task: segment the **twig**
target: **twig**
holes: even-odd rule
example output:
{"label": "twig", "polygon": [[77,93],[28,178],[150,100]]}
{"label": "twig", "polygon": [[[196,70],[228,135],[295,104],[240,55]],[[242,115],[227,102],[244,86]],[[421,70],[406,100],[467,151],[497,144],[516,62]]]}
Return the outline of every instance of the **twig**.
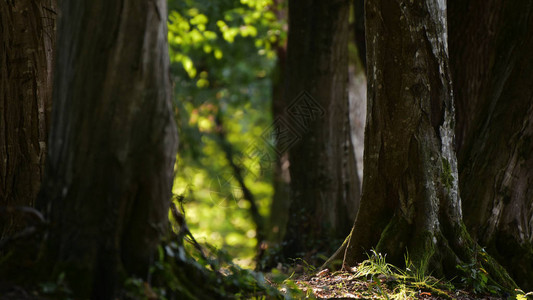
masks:
{"label": "twig", "polygon": [[224,129],[220,113],[216,114],[215,122],[217,127],[216,131],[219,137],[219,144],[225,154],[226,159],[232,168],[234,175],[242,190],[244,199],[249,202],[251,216],[256,226],[256,236],[258,252],[258,258],[261,257],[264,250],[262,246],[265,240],[264,233],[264,229],[262,216],[261,216],[254,196],[246,185],[242,174],[242,170],[233,160],[234,152],[233,147],[227,139],[225,130]]}
{"label": "twig", "polygon": [[3,249],[8,244],[17,240],[28,238],[32,236],[43,229],[48,224],[45,219],[43,215],[37,210],[31,207],[24,206],[20,206],[14,207],[8,206],[10,207],[0,207],[0,213],[12,214],[15,212],[21,212],[31,216],[38,221],[36,225],[28,226],[21,231],[10,236],[8,236],[0,240],[0,249]]}
{"label": "twig", "polygon": [[15,212],[20,212],[31,215],[38,219],[41,223],[46,223],[44,216],[39,211],[34,208],[26,206],[15,206],[17,207],[7,206],[8,207],[3,206],[5,207],[0,207],[0,213],[4,213],[11,214]]}
{"label": "twig", "polygon": [[183,238],[190,242],[200,254],[202,258],[210,265],[213,271],[218,272],[217,268],[211,263],[200,244],[196,240],[190,231],[187,225],[184,215],[179,211],[174,202],[172,202],[170,206],[171,212],[174,218],[179,226],[179,231],[177,235],[180,239]]}

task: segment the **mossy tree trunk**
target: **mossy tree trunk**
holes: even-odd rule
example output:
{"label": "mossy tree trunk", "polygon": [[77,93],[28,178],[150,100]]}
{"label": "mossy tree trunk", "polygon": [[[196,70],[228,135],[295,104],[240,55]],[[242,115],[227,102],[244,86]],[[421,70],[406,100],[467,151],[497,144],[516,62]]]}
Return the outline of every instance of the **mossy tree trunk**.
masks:
{"label": "mossy tree trunk", "polygon": [[458,109],[457,129],[458,141],[458,160],[465,224],[474,238],[507,269],[519,285],[525,289],[533,290],[533,211],[533,64],[533,5],[517,2],[469,0],[471,1],[450,1],[450,56]]}
{"label": "mossy tree trunk", "polygon": [[87,2],[65,1],[60,2],[61,15],[58,28],[57,59],[54,85],[53,112],[45,179],[38,205],[45,212],[51,223],[46,252],[43,260],[45,271],[53,276],[64,271],[71,287],[79,298],[110,299],[125,276],[147,277],[149,264],[162,234],[166,229],[177,140],[177,136],[171,106],[166,22],[167,16],[166,1],[114,1],[97,0]]}
{"label": "mossy tree trunk", "polygon": [[348,80],[349,0],[324,1],[320,0],[289,0],[289,24],[287,70],[285,101],[287,102],[288,125],[300,138],[289,149],[291,200],[287,230],[283,243],[283,253],[286,258],[295,257],[314,251],[323,251],[331,247],[331,239],[342,238],[348,233],[353,222],[358,204],[359,186],[354,153],[350,135],[349,106],[347,88]]}
{"label": "mossy tree trunk", "polygon": [[[461,203],[459,195],[457,161],[453,146],[455,117],[452,88],[448,60],[446,6],[443,1],[412,1],[368,0],[366,4],[368,84],[368,108],[365,138],[364,173],[361,205],[349,239],[345,245],[344,266],[353,266],[366,258],[366,253],[374,246],[378,252],[387,253],[387,258],[395,264],[402,264],[406,253],[419,268],[428,269],[436,276],[455,276],[457,263],[472,261],[478,248],[466,230],[462,220]],[[508,288],[513,287],[513,282],[492,258],[484,255],[482,261],[494,280]]]}
{"label": "mossy tree trunk", "polygon": [[[56,0],[38,1],[23,0],[19,1],[0,1],[0,41],[1,45],[0,64],[1,68],[0,81],[0,207],[32,206],[38,193],[43,175],[52,95],[52,70],[54,54],[56,10]],[[24,225],[21,216],[3,211],[0,217],[0,239],[21,230]]]}

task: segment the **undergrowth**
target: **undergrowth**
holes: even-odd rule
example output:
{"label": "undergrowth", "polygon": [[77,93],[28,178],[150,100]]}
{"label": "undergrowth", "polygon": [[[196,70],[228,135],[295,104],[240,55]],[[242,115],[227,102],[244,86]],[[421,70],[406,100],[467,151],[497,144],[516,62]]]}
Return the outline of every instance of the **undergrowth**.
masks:
{"label": "undergrowth", "polygon": [[[524,300],[533,298],[533,293],[526,293],[520,290],[516,290],[512,293],[501,292],[489,286],[482,286],[482,281],[480,277],[458,278],[453,282],[435,278],[426,272],[428,260],[415,263],[406,255],[404,269],[388,263],[385,255],[372,250],[367,259],[355,267],[345,270],[330,273],[327,268],[315,274],[304,275],[296,280],[297,286],[305,292],[312,291],[315,296],[323,298],[351,298],[355,297],[369,299],[485,299],[513,299]],[[463,276],[470,276],[470,272],[465,272]],[[475,283],[478,279],[481,282]]]}
{"label": "undergrowth", "polygon": [[[434,299],[476,298],[483,295],[501,296],[500,290],[488,285],[483,276],[483,270],[475,263],[456,266],[464,275],[453,283],[436,278],[426,272],[428,263],[428,259],[415,263],[406,255],[403,269],[386,262],[386,256],[372,249],[367,259],[355,267],[347,270],[330,273],[327,269],[320,271],[302,259],[294,260],[292,266],[284,266],[280,269],[272,269],[268,274],[242,268],[233,261],[230,255],[223,251],[207,244],[199,245],[188,229],[184,217],[183,208],[173,204],[171,222],[173,226],[172,234],[160,244],[156,260],[151,267],[148,281],[132,278],[127,279],[123,299],[296,299],[301,299],[356,297],[384,299],[413,299],[430,298]],[[506,298],[522,300],[530,299],[533,294],[518,290],[512,295],[502,295]]]}
{"label": "undergrowth", "polygon": [[[479,298],[485,295],[502,296],[499,290],[488,284],[483,271],[476,262],[456,266],[464,275],[456,281],[455,285],[448,281],[438,279],[427,273],[427,260],[415,263],[406,255],[403,269],[386,262],[386,256],[372,249],[367,259],[355,267],[340,271],[319,270],[302,259],[293,260],[292,265],[273,269],[266,274],[243,268],[236,264],[228,253],[207,244],[200,245],[190,232],[185,221],[183,207],[177,202],[171,206],[171,233],[161,242],[146,279],[136,278],[127,278],[124,283],[124,287],[117,296],[121,299],[161,300],[182,299],[305,299],[328,298],[351,298],[358,297],[374,299],[452,299],[459,298],[466,299]],[[68,299],[72,296],[62,274],[56,281],[40,284],[41,290],[39,294],[60,299]],[[510,299],[525,300],[533,298],[533,293],[526,293],[517,289],[512,296],[507,294],[505,298]]]}

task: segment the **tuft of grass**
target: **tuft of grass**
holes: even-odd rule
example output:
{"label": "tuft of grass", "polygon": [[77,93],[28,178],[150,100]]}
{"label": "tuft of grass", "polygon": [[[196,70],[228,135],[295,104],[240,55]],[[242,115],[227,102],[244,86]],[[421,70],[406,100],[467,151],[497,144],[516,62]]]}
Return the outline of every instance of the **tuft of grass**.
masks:
{"label": "tuft of grass", "polygon": [[[338,296],[345,297],[351,297],[356,294],[365,298],[392,299],[414,299],[424,296],[430,296],[437,299],[452,299],[455,292],[453,285],[427,274],[427,261],[423,262],[413,263],[406,254],[405,268],[400,268],[387,262],[386,255],[380,253],[375,250],[371,250],[367,260],[363,261],[356,267],[350,269],[349,272],[337,272],[329,273],[327,270],[310,277],[303,276],[302,279],[296,281],[302,289],[306,289],[308,291],[312,289],[320,290],[320,297],[333,298]],[[325,286],[329,287],[326,289],[322,288]]]}
{"label": "tuft of grass", "polygon": [[408,286],[408,285],[401,283],[395,287],[390,295],[390,299],[398,300],[409,299],[415,299],[416,297],[417,292]]}
{"label": "tuft of grass", "polygon": [[393,275],[396,267],[386,262],[386,256],[379,253],[372,249],[370,254],[368,255],[368,259],[364,261],[358,265],[355,271],[355,277],[372,277],[379,274],[386,275]]}

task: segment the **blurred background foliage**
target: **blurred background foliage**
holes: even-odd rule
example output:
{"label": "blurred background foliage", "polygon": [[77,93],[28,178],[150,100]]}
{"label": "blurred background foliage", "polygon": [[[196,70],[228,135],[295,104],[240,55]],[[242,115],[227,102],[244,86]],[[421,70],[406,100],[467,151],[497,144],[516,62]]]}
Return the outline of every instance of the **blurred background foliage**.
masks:
{"label": "blurred background foliage", "polygon": [[276,67],[275,45],[283,43],[286,38],[285,25],[276,18],[275,10],[280,9],[270,0],[189,0],[181,1],[169,0],[168,38],[171,62],[171,74],[174,84],[174,99],[176,118],[180,132],[180,143],[173,194],[183,195],[187,222],[192,232],[200,243],[208,243],[226,252],[244,267],[252,267],[256,248],[255,227],[249,213],[249,203],[243,199],[240,186],[220,144],[220,137],[217,133],[217,126],[223,125],[227,141],[233,146],[235,162],[242,167],[244,181],[255,197],[262,217],[268,216],[272,195],[272,160],[273,151],[265,140],[272,120],[271,104],[272,82]]}

